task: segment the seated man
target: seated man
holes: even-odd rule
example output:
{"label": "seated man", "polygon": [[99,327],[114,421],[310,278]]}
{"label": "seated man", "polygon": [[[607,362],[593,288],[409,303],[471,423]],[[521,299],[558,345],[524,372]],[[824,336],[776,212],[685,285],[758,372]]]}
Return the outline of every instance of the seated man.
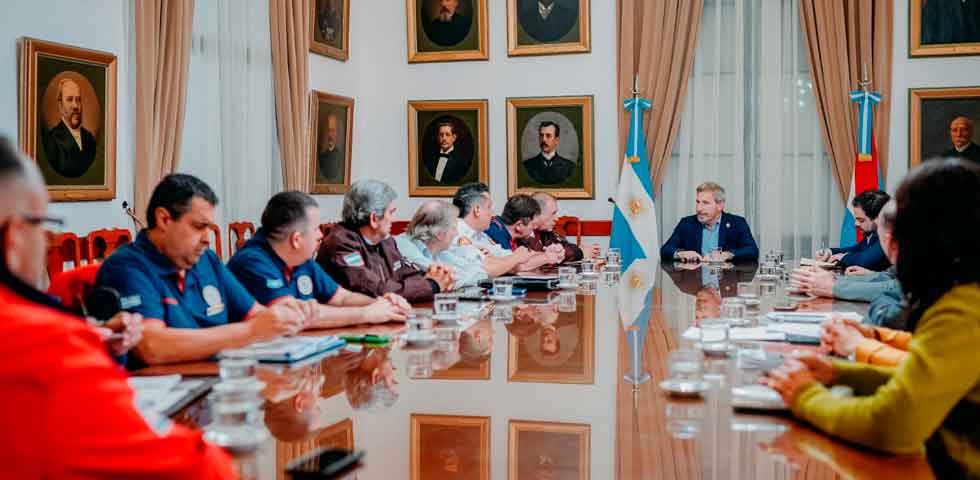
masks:
{"label": "seated man", "polygon": [[[897,279],[894,266],[885,272],[872,272],[853,265],[847,269],[845,276],[837,277],[833,272],[816,268],[800,268],[793,272],[791,280],[796,286],[805,292],[818,296],[853,301],[872,302],[868,317],[868,322],[875,325],[883,325],[893,328],[902,328],[900,323],[903,296],[901,286]],[[898,244],[892,241],[892,230],[895,222],[896,206],[894,200],[890,200],[881,210],[875,221],[880,240],[880,244],[890,263],[896,262],[898,257]]]}
{"label": "seated man", "polygon": [[452,203],[459,209],[459,218],[457,222],[457,235],[453,240],[449,251],[462,257],[469,256],[468,252],[462,250],[478,249],[485,269],[490,279],[517,271],[535,255],[523,246],[512,251],[504,248],[491,239],[484,231],[488,228],[493,219],[493,205],[489,190],[485,184],[473,182],[461,186],[454,195]]}
{"label": "seated man", "polygon": [[546,247],[557,244],[562,246],[564,250],[563,262],[569,262],[595,258],[600,255],[600,246],[596,244],[588,245],[584,250],[574,243],[568,241],[560,234],[554,230],[558,214],[558,208],[557,199],[549,193],[537,192],[532,197],[539,205],[541,212],[532,222],[533,232],[525,238],[517,240],[519,245],[523,245],[533,251],[544,251]]}
{"label": "seated man", "polygon": [[[541,212],[539,204],[528,195],[518,194],[509,199],[500,215],[492,219],[490,225],[484,233],[505,250],[512,251],[518,248],[518,241],[523,239],[533,234],[532,222]],[[533,252],[530,260],[523,264],[521,270],[528,270],[548,264],[557,264],[563,260],[565,251],[560,245],[554,245],[547,248],[542,252]]]}
{"label": "seated man", "polygon": [[879,190],[867,190],[856,196],[852,202],[854,216],[856,224],[865,234],[864,240],[848,247],[819,250],[816,254],[816,259],[823,261],[836,262],[840,267],[847,268],[853,266],[858,266],[873,271],[885,271],[891,264],[880,246],[875,221],[882,207],[889,201],[890,197],[886,192]]}
{"label": "seated man", "polygon": [[332,328],[364,323],[382,323],[390,321],[403,321],[410,306],[404,299],[391,292],[376,300],[360,293],[353,292],[337,285],[312,258],[323,236],[318,226],[320,215],[318,204],[310,195],[296,191],[280,192],[270,199],[262,215],[260,230],[228,261],[228,267],[251,294],[261,303],[269,305],[284,298],[294,298],[305,301],[312,300],[316,302],[316,313],[306,328]]}
{"label": "seated man", "polygon": [[721,253],[712,261],[758,261],[759,251],[749,226],[743,217],[725,212],[725,190],[718,184],[711,182],[705,182],[697,187],[696,206],[696,214],[681,219],[670,237],[661,249],[661,255],[664,260],[700,261],[707,260],[715,249],[720,249]]}
{"label": "seated man", "polygon": [[134,348],[138,358],[130,358],[130,367],[141,367],[140,360],[150,365],[207,359],[225,349],[240,348],[257,341],[268,340],[299,331],[307,320],[307,309],[294,300],[267,308],[257,303],[209,247],[209,236],[217,198],[209,186],[195,177],[183,174],[165,176],[153,191],[147,209],[147,227],[138,234],[134,242],[117,249],[101,266],[95,284],[115,289],[120,294],[122,309],[143,315],[144,320],[144,339]]}
{"label": "seated man", "polygon": [[322,242],[316,260],[325,271],[341,285],[353,291],[376,297],[389,293],[396,293],[411,302],[431,302],[437,292],[452,290],[454,279],[450,268],[438,263],[432,263],[426,271],[420,271],[410,262],[404,260],[390,232],[394,214],[396,193],[388,184],[374,180],[361,180],[353,184],[344,198],[342,210],[342,222],[334,226]]}
{"label": "seated man", "polygon": [[427,269],[434,262],[445,264],[453,269],[456,287],[472,286],[489,277],[483,267],[483,261],[480,252],[474,247],[450,251],[449,248],[457,233],[458,208],[445,201],[439,200],[429,200],[421,205],[407,227],[405,232],[395,237],[398,248],[404,258],[422,268]]}
{"label": "seated man", "polygon": [[[73,478],[238,479],[234,463],[223,449],[203,441],[201,433],[172,423],[167,417],[136,410],[134,395],[123,372],[108,355],[103,338],[82,319],[37,289],[45,277],[46,238],[44,228],[59,221],[46,216],[48,193],[36,163],[20,155],[6,139],[0,138],[0,255],[0,334],[5,340],[0,348],[6,361],[0,363],[0,426],[0,447],[9,461],[4,464],[2,477],[14,479]],[[138,319],[139,315],[123,312],[114,317],[120,324]]]}

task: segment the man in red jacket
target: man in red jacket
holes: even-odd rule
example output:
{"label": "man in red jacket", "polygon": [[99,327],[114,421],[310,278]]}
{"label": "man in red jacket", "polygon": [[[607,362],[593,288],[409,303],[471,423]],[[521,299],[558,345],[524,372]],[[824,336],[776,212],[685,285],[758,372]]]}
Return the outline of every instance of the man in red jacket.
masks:
{"label": "man in red jacket", "polygon": [[94,479],[233,479],[238,477],[231,459],[222,449],[204,442],[201,433],[173,424],[167,417],[140,414],[134,407],[134,395],[126,381],[125,372],[112,361],[97,331],[35,287],[44,274],[46,244],[44,226],[58,221],[46,216],[47,194],[37,166],[16,152],[7,140],[0,137],[0,337],[6,340],[0,343],[0,452],[7,461],[0,470],[1,479]]}

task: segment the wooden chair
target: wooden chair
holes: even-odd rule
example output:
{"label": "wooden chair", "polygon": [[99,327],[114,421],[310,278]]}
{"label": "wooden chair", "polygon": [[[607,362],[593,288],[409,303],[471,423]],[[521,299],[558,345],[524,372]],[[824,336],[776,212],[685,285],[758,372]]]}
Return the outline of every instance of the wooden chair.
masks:
{"label": "wooden chair", "polygon": [[563,216],[556,219],[555,231],[566,237],[572,236],[576,236],[576,245],[581,246],[582,238],[582,223],[579,217],[571,216]]}
{"label": "wooden chair", "polygon": [[213,235],[212,248],[216,253],[219,259],[223,260],[222,247],[221,235],[221,231],[220,227],[216,224],[211,223],[208,227]]}
{"label": "wooden chair", "polygon": [[319,225],[319,229],[320,229],[324,237],[327,237],[332,229],[336,224],[334,223],[324,223]]}
{"label": "wooden chair", "polygon": [[402,233],[406,230],[408,225],[411,222],[405,221],[393,221],[391,229],[391,235],[398,235]]}
{"label": "wooden chair", "polygon": [[[242,248],[248,239],[252,238],[255,234],[256,229],[253,222],[243,221],[229,223],[228,228],[229,256],[234,255],[238,250]],[[246,234],[248,235],[246,239]]]}
{"label": "wooden chair", "polygon": [[82,265],[82,241],[74,233],[68,232],[58,233],[48,232],[49,244],[48,242],[47,264],[49,276],[53,277],[57,274],[64,271],[67,262],[72,262],[71,269],[77,268]]}
{"label": "wooden chair", "polygon": [[100,261],[106,258],[116,249],[125,244],[132,242],[132,234],[128,229],[120,228],[115,229],[101,229],[90,232],[87,236],[87,245],[85,257],[90,264],[96,261]]}

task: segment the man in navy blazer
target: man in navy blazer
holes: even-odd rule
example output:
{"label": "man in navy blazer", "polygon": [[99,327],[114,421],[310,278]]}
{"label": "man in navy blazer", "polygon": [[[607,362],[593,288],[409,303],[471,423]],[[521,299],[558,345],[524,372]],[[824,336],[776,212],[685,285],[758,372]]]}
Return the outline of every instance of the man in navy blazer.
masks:
{"label": "man in navy blazer", "polygon": [[661,255],[664,260],[698,261],[707,260],[715,248],[720,248],[722,252],[716,260],[737,262],[744,261],[754,261],[758,259],[759,251],[748,224],[743,217],[724,212],[725,200],[725,190],[718,184],[706,181],[697,187],[696,214],[681,219],[670,237],[661,249]]}
{"label": "man in navy blazer", "polygon": [[852,201],[853,213],[857,227],[863,231],[865,238],[857,244],[845,247],[820,250],[816,254],[817,260],[833,262],[845,269],[855,266],[876,272],[887,270],[891,265],[880,244],[875,221],[884,206],[890,199],[889,193],[879,190],[867,190],[856,196]]}

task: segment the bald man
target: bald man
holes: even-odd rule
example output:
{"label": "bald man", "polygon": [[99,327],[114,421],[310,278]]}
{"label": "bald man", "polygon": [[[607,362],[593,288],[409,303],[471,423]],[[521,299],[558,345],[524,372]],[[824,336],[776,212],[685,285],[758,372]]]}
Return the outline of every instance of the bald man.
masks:
{"label": "bald man", "polygon": [[[223,450],[204,441],[200,432],[188,429],[155,412],[137,410],[134,392],[127,383],[125,372],[109,357],[102,336],[84,320],[36,288],[45,276],[46,241],[44,228],[61,223],[47,214],[47,190],[35,164],[15,150],[6,139],[0,137],[0,338],[11,339],[0,344],[0,383],[0,452],[18,461],[5,463],[3,478],[25,478],[228,479],[239,478],[231,460]],[[121,312],[123,323],[139,316]]]}
{"label": "bald man", "polygon": [[950,137],[953,147],[942,154],[944,158],[956,157],[966,159],[976,163],[980,163],[980,147],[972,141],[974,129],[974,123],[969,117],[963,116],[958,116],[951,121],[950,126]]}
{"label": "bald man", "polygon": [[61,117],[58,125],[48,131],[44,126],[40,128],[43,146],[48,162],[57,174],[69,178],[79,178],[94,164],[97,147],[96,137],[82,126],[83,111],[81,90],[78,84],[70,79],[59,80],[57,101]]}

